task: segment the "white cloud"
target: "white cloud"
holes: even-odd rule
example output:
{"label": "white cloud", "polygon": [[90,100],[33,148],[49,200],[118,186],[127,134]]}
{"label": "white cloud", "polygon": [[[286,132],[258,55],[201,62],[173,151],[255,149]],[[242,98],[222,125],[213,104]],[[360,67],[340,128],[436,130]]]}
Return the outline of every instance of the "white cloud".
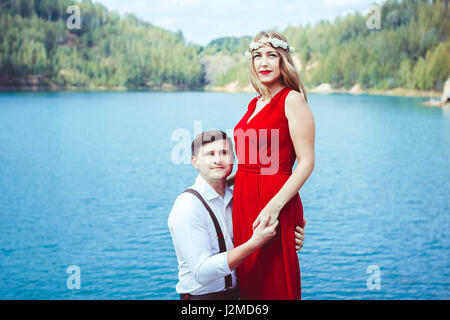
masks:
{"label": "white cloud", "polygon": [[321,5],[322,7],[335,8],[341,8],[356,7],[360,6],[362,2],[359,0],[337,0],[339,1],[333,0],[323,0]]}
{"label": "white cloud", "polygon": [[159,26],[163,28],[169,28],[177,24],[177,22],[178,24],[180,19],[176,18],[169,17],[163,18],[165,17],[160,17],[162,18],[157,18],[153,21],[151,22],[155,25]]}
{"label": "white cloud", "polygon": [[109,9],[118,11],[119,13],[132,12],[142,19],[172,31],[181,30],[187,40],[203,45],[216,38],[226,36],[232,36],[253,35],[260,31],[277,27],[280,31],[289,25],[296,26],[300,25],[313,24],[323,19],[327,20],[356,11],[366,13],[373,0],[298,0],[294,1],[288,0],[230,0],[226,1],[218,0],[129,0],[95,0],[102,3]]}
{"label": "white cloud", "polygon": [[161,2],[165,4],[165,5],[172,6],[184,7],[197,6],[206,2],[205,0],[162,0]]}

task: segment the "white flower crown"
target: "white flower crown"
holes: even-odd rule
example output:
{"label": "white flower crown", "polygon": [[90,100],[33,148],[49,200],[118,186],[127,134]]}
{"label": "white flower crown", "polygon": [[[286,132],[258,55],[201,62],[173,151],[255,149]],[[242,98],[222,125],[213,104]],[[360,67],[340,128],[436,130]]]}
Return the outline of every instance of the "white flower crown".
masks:
{"label": "white flower crown", "polygon": [[295,52],[295,47],[291,46],[286,42],[278,38],[269,38],[265,41],[251,42],[249,46],[250,51],[246,51],[245,54],[247,57],[251,57],[251,51],[259,49],[263,44],[268,43],[269,43],[275,48],[279,47],[290,52]]}

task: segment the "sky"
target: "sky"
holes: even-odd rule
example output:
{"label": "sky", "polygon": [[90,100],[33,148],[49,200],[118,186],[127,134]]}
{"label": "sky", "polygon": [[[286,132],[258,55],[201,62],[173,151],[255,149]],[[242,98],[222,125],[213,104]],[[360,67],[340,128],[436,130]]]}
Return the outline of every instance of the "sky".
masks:
{"label": "sky", "polygon": [[122,15],[126,13],[133,13],[139,18],[170,31],[176,31],[181,30],[186,41],[203,45],[214,39],[227,36],[241,36],[245,35],[254,36],[261,30],[275,29],[281,31],[288,26],[305,26],[309,23],[313,25],[321,20],[334,20],[334,18],[358,11],[363,14],[368,14],[370,6],[374,3],[380,4],[384,2],[380,0],[93,0],[100,3],[110,10],[116,11]]}

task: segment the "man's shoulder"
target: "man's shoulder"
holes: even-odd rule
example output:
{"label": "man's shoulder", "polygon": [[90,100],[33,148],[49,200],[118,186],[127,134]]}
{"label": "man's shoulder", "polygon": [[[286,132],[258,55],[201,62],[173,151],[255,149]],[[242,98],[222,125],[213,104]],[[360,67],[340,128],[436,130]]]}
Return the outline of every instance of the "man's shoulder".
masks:
{"label": "man's shoulder", "polygon": [[200,200],[194,195],[188,192],[182,192],[178,196],[174,202],[172,209],[169,215],[169,223],[175,219],[179,220],[180,219],[184,220],[198,217],[204,215],[199,215],[199,212],[203,213],[204,207]]}
{"label": "man's shoulder", "polygon": [[[178,195],[174,203],[174,207],[177,206],[182,206],[182,207],[186,206],[185,210],[187,207],[198,206],[196,205],[201,204],[200,200],[193,194],[188,192],[184,192],[184,191]],[[193,189],[191,186],[189,189]]]}

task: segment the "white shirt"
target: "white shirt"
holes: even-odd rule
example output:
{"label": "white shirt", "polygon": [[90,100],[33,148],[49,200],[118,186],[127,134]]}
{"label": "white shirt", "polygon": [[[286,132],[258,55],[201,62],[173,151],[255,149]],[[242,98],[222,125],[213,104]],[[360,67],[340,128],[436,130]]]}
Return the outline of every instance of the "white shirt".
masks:
{"label": "white shirt", "polygon": [[[178,293],[187,293],[198,295],[216,292],[225,290],[225,276],[232,274],[232,286],[237,287],[237,276],[235,271],[231,272],[228,264],[226,252],[220,253],[217,234],[212,220],[207,210],[197,197],[189,193],[182,193],[176,199],[168,219],[168,223],[178,262],[178,275],[179,281],[175,288]],[[216,216],[224,237],[227,251],[234,248],[232,222],[232,201],[233,191],[226,185],[224,199],[199,175],[198,175],[192,188],[199,192]]]}

